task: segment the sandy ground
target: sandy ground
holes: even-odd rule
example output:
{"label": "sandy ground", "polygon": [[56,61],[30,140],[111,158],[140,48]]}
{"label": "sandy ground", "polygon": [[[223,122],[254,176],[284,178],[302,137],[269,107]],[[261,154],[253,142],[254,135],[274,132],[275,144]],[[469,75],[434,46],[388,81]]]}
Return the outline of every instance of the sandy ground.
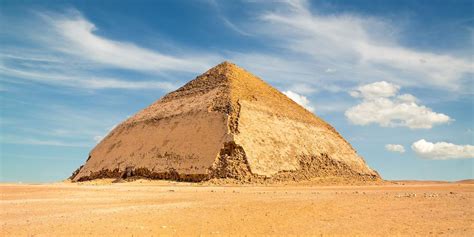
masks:
{"label": "sandy ground", "polygon": [[0,220],[2,236],[72,236],[76,235],[111,236],[190,235],[278,234],[283,235],[375,235],[379,236],[392,235],[429,235],[474,236],[474,184],[458,183],[434,183],[412,182],[372,186],[261,186],[257,187],[209,186],[184,183],[137,181],[132,183],[108,184],[93,183],[83,184],[47,184],[35,185],[1,184]]}

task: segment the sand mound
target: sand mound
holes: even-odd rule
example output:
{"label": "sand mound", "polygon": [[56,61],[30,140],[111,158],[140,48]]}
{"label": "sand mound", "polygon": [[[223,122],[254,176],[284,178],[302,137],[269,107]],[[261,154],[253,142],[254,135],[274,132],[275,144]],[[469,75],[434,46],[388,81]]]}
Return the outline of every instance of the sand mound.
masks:
{"label": "sand mound", "polygon": [[290,180],[306,180],[314,178],[339,176],[354,180],[380,180],[378,173],[368,167],[347,141],[342,138],[334,128],[263,81],[241,68],[229,62],[224,62],[204,73],[177,90],[166,95],[162,98],[119,125],[104,138],[91,152],[84,166],[80,167],[70,178],[74,181],[84,181],[99,178],[117,178],[140,177],[189,181],[200,181],[214,179],[233,179],[248,182],[260,182]]}

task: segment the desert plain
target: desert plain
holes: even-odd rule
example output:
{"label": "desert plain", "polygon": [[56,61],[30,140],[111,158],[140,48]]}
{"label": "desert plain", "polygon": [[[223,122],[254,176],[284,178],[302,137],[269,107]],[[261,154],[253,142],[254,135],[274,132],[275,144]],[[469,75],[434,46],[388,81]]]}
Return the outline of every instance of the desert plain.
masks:
{"label": "desert plain", "polygon": [[260,235],[267,234],[286,235],[348,236],[391,236],[395,235],[412,236],[474,236],[474,185],[472,181],[458,182],[436,182],[392,181],[373,184],[345,185],[329,185],[305,183],[296,184],[248,185],[187,183],[181,182],[138,180],[132,182],[112,183],[109,179],[78,183],[22,184],[0,184],[0,223],[2,236],[133,236],[184,235]]}

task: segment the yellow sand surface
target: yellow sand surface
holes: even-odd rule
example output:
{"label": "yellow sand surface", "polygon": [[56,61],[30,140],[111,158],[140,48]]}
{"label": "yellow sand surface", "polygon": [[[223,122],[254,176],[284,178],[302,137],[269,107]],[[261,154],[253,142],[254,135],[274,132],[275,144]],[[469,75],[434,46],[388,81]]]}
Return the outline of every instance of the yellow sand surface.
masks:
{"label": "yellow sand surface", "polygon": [[246,186],[214,186],[207,184],[183,183],[140,180],[128,183],[110,183],[110,179],[91,182],[29,185],[23,184],[1,184],[0,218],[1,236],[146,236],[169,235],[252,235],[275,234],[283,235],[352,236],[356,235],[371,236],[403,235],[408,236],[419,235],[474,236],[474,183],[404,182],[362,186],[322,186],[300,185]]}

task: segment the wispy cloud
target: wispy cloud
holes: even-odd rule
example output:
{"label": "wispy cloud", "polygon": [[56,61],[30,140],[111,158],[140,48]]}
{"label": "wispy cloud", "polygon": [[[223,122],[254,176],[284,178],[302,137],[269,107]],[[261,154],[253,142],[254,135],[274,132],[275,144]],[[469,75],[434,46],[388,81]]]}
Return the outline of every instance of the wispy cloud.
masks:
{"label": "wispy cloud", "polygon": [[[66,86],[77,88],[96,89],[162,89],[167,91],[177,88],[175,84],[169,82],[151,81],[132,81],[112,78],[98,77],[80,72],[79,72],[77,77],[74,72],[67,73],[65,72],[49,72],[30,70],[31,69],[25,70],[16,69],[0,66],[0,74],[9,77],[20,78],[32,81],[42,82],[48,84]],[[5,78],[1,80],[9,80]]]}
{"label": "wispy cloud", "polygon": [[27,113],[13,117],[8,115],[2,117],[0,126],[2,130],[2,136],[0,136],[0,143],[5,144],[15,144],[70,147],[86,147],[91,148],[94,144],[93,137],[99,134],[103,135],[108,130],[107,128],[123,119],[120,115],[112,111],[95,108],[82,109],[74,108],[70,106],[58,105],[62,102],[56,102],[35,104],[26,104],[21,107],[29,108]]}
{"label": "wispy cloud", "polygon": [[169,70],[174,71],[201,72],[208,68],[213,59],[207,58],[205,54],[200,56],[194,55],[168,55],[154,50],[143,48],[132,43],[108,39],[94,33],[99,30],[93,23],[86,19],[77,11],[71,10],[68,15],[48,14],[41,13],[42,18],[54,29],[54,31],[61,41],[59,43],[55,40],[55,47],[59,50],[82,58],[114,67],[143,71],[156,72],[160,72]]}
{"label": "wispy cloud", "polygon": [[28,137],[5,136],[2,136],[0,142],[0,143],[7,144],[20,144],[29,145],[48,146],[52,146],[73,147],[89,147],[92,145],[88,143],[71,142],[58,140],[54,140],[40,139]]}
{"label": "wispy cloud", "polygon": [[222,12],[221,7],[216,0],[206,0],[206,1],[209,5],[215,9],[216,13],[217,16],[221,19],[222,23],[230,29],[239,34],[243,36],[251,36],[253,35],[239,27],[234,23]]}
{"label": "wispy cloud", "polygon": [[[204,53],[174,55],[162,53],[155,49],[148,49],[137,45],[131,42],[121,41],[106,38],[97,34],[100,30],[77,10],[69,10],[62,14],[50,12],[36,12],[36,21],[22,21],[21,24],[30,24],[25,32],[12,30],[10,34],[20,38],[26,33],[29,44],[23,47],[5,45],[0,51],[0,57],[1,61],[0,72],[3,76],[2,79],[12,82],[19,82],[9,78],[16,78],[54,85],[90,89],[162,89],[168,91],[176,88],[176,81],[170,82],[169,77],[169,72],[186,73],[201,73],[220,60],[217,56]],[[139,78],[157,78],[154,80],[147,80],[137,79],[120,75],[114,76],[100,76],[104,70],[126,70],[143,75]]]}
{"label": "wispy cloud", "polygon": [[236,25],[228,19],[226,17],[222,16],[221,17],[221,18],[225,25],[229,27],[229,28],[242,35],[247,36],[251,36],[253,35],[243,30]]}
{"label": "wispy cloud", "polygon": [[105,38],[96,34],[99,30],[95,24],[83,17],[81,13],[75,10],[69,10],[68,14],[64,15],[51,13],[38,13],[52,29],[60,41],[54,41],[54,48],[61,51],[98,63],[114,67],[150,72],[175,71],[200,72],[208,68],[211,63],[212,59],[203,55],[168,55],[154,50],[141,47],[131,42],[119,41]]}
{"label": "wispy cloud", "polygon": [[[275,11],[266,11],[260,15],[261,23],[255,25],[255,31],[260,33],[270,44],[274,44],[281,49],[281,60],[289,62],[302,62],[305,67],[302,71],[301,66],[293,67],[293,63],[284,64],[279,70],[288,70],[296,73],[300,72],[309,73],[314,76],[299,77],[311,84],[327,84],[336,81],[346,81],[358,83],[384,80],[396,83],[403,86],[418,86],[438,88],[443,90],[466,91],[462,84],[474,71],[470,59],[451,55],[418,50],[406,47],[396,40],[402,37],[396,26],[392,25],[383,19],[352,14],[343,14],[325,15],[310,11],[309,2],[296,0],[294,1],[283,1],[282,7]],[[259,58],[254,58],[261,65],[271,65],[272,61],[259,60]]]}
{"label": "wispy cloud", "polygon": [[[233,23],[214,2],[209,2],[215,6],[223,24],[242,35],[248,35],[265,40],[267,47],[275,47],[272,53],[256,50],[250,52],[226,51],[211,53],[190,50],[183,53],[165,53],[157,49],[151,49],[129,42],[103,36],[105,31],[89,20],[76,10],[69,10],[64,13],[41,12],[37,13],[41,23],[28,28],[38,28],[37,33],[27,36],[33,41],[40,42],[44,50],[39,54],[25,57],[15,50],[8,52],[2,50],[3,69],[0,73],[27,77],[33,80],[37,73],[49,83],[63,83],[60,85],[78,86],[86,84],[85,88],[131,88],[170,88],[162,73],[186,72],[201,73],[225,58],[230,59],[261,76],[266,80],[298,93],[303,93],[292,88],[296,84],[303,84],[311,91],[316,92],[324,90],[332,92],[340,92],[356,84],[385,80],[404,86],[420,86],[435,87],[440,89],[461,91],[466,90],[462,83],[474,70],[469,59],[448,55],[416,50],[402,46],[396,39],[400,37],[397,28],[382,19],[351,14],[325,15],[310,11],[307,1],[295,1],[282,1],[275,10],[255,11],[256,18],[244,22],[245,30]],[[124,69],[147,74],[158,75],[157,79],[160,83],[122,78],[100,77],[90,69]],[[47,67],[56,69],[66,65],[68,69],[66,73],[46,69]],[[68,81],[52,80],[66,75],[70,77]],[[59,57],[45,57],[48,55],[59,55]],[[21,76],[18,71],[25,72]]]}

